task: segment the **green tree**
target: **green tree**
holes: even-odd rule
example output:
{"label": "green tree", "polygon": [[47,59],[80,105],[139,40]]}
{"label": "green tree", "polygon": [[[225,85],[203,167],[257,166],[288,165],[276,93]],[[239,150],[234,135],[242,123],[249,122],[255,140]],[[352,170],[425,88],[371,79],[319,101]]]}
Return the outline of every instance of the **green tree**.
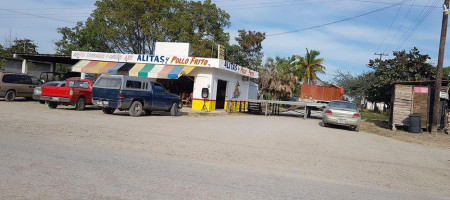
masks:
{"label": "green tree", "polygon": [[304,74],[302,78],[303,85],[304,84],[315,84],[315,81],[320,79],[317,77],[317,73],[321,73],[325,74],[325,68],[323,65],[324,58],[317,58],[320,54],[320,52],[315,50],[310,51],[306,48],[306,55],[303,57],[297,56],[298,61],[296,62],[297,66],[303,70]]}
{"label": "green tree", "polygon": [[394,58],[383,60],[377,59],[369,61],[369,68],[373,69],[373,72],[367,73],[366,78],[369,86],[366,94],[369,101],[376,102],[383,102],[390,106],[391,94],[391,84],[396,81],[418,81],[435,79],[437,69],[426,61],[431,58],[426,54],[421,54],[417,48],[413,48],[407,54],[405,50],[397,52],[393,52]]}
{"label": "green tree", "polygon": [[446,80],[450,79],[450,66],[446,66],[448,67],[444,67],[443,70],[443,79],[448,79]]}
{"label": "green tree", "polygon": [[37,45],[33,43],[30,39],[15,39],[14,42],[14,44],[10,47],[6,49],[8,55],[11,56],[14,54],[19,53],[32,54],[36,54],[38,53],[36,49],[37,49]]}
{"label": "green tree", "polygon": [[227,60],[249,68],[255,70],[260,67],[262,63],[263,53],[261,52],[262,48],[262,43],[265,38],[265,33],[253,31],[239,30],[239,36],[235,38],[239,45],[232,45],[228,47],[227,54]]}
{"label": "green tree", "polygon": [[345,94],[350,97],[356,101],[360,101],[366,98],[367,90],[369,86],[367,82],[367,74],[353,75],[349,73],[350,72],[345,73],[340,70],[338,70],[334,76],[333,78],[333,82],[344,89],[345,90]]}
{"label": "green tree", "polygon": [[279,99],[286,100],[290,97],[299,95],[300,89],[299,81],[303,75],[302,69],[296,66],[296,56],[294,55],[286,58],[279,57],[271,58],[273,57],[268,57],[263,67],[259,70],[260,74],[260,78],[258,81],[261,92],[267,96],[270,96]]}
{"label": "green tree", "polygon": [[298,55],[292,55],[294,56],[287,57],[285,58],[277,56],[275,58],[269,57],[267,58],[265,63],[262,67],[263,70],[272,71],[276,71],[282,73],[291,73],[295,75],[299,80],[303,78],[304,73],[303,69],[297,66],[296,64],[298,61]]}
{"label": "green tree", "polygon": [[113,51],[107,41],[107,40],[98,27],[92,18],[88,18],[85,23],[79,21],[76,26],[72,28],[64,27],[58,28],[58,32],[62,37],[59,41],[55,42],[56,48],[56,54],[66,55],[70,55],[72,50],[73,51],[77,50],[80,51],[105,52],[111,52]]}
{"label": "green tree", "polygon": [[100,51],[141,54],[145,53],[154,54],[154,46],[156,42],[187,42],[191,43],[191,50],[194,56],[208,57],[216,54],[215,48],[217,44],[227,44],[229,40],[229,34],[224,32],[225,28],[230,26],[229,18],[229,14],[219,8],[209,0],[202,2],[196,2],[180,0],[174,0],[170,1],[162,0],[100,0],[95,3],[96,8],[88,19],[84,25],[79,23],[73,28],[64,27],[59,29],[60,34],[63,36],[61,40],[55,43],[59,52],[69,52],[73,50],[90,50],[90,45],[95,45],[92,48]]}
{"label": "green tree", "polygon": [[29,39],[23,38],[25,39],[17,39],[17,37],[14,41],[13,45],[7,48],[0,45],[0,70],[4,68],[3,67],[6,63],[6,59],[4,58],[13,57],[13,54],[25,53],[28,54],[38,54],[37,50],[37,45],[35,44]]}
{"label": "green tree", "polygon": [[5,48],[4,50],[4,48],[1,44],[0,47],[0,70],[2,70],[6,62],[5,57],[7,57],[7,53]]}

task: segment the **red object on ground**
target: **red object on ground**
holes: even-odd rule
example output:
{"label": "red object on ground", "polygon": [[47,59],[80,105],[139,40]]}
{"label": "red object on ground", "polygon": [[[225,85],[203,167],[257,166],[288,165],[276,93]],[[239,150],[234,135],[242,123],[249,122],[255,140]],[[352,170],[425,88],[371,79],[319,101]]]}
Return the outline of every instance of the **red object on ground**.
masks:
{"label": "red object on ground", "polygon": [[48,101],[52,101],[72,105],[81,97],[85,99],[85,104],[92,104],[92,81],[83,79],[71,78],[73,79],[68,79],[64,87],[50,86],[42,86],[42,90],[41,99]]}
{"label": "red object on ground", "polygon": [[336,85],[323,86],[313,85],[308,85],[304,84],[301,86],[301,90],[300,99],[308,100],[321,101],[342,100],[343,100],[344,90],[344,89]]}

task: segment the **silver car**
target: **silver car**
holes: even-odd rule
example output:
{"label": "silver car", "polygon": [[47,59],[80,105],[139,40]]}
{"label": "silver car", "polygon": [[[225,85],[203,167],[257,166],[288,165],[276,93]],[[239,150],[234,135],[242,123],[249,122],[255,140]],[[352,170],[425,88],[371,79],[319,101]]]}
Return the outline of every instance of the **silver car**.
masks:
{"label": "silver car", "polygon": [[358,108],[354,103],[345,101],[331,101],[326,107],[323,111],[323,116],[322,121],[324,126],[326,127],[330,124],[345,126],[349,127],[355,131],[359,132],[359,128],[361,119],[360,114],[358,110]]}

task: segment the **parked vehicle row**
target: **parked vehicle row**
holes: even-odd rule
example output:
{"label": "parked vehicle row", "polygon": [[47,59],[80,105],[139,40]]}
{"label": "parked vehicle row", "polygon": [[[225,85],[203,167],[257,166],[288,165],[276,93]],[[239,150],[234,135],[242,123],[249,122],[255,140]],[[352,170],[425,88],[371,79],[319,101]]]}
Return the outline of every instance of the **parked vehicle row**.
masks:
{"label": "parked vehicle row", "polygon": [[[6,101],[12,101],[17,97],[31,98],[47,103],[49,108],[54,109],[59,105],[74,105],[76,110],[80,111],[85,109],[86,105],[94,105],[100,107],[105,114],[113,114],[115,110],[128,111],[129,115],[135,117],[140,116],[144,113],[148,115],[155,111],[169,111],[173,117],[177,115],[182,105],[181,98],[176,95],[168,93],[163,86],[159,83],[151,81],[143,77],[133,77],[121,75],[101,75],[94,84],[91,80],[76,78],[72,78],[62,81],[47,82],[41,86],[41,82],[37,78],[27,75],[7,73],[0,72],[0,97],[4,97]],[[358,132],[361,118],[357,106],[353,103],[345,101],[332,101],[323,109],[322,122],[325,127],[331,124],[347,126]]]}
{"label": "parked vehicle row", "polygon": [[49,108],[54,109],[61,105],[74,105],[76,110],[80,111],[85,109],[86,105],[94,105],[100,107],[105,114],[112,114],[115,110],[128,111],[129,115],[137,117],[145,113],[148,115],[155,111],[169,111],[173,117],[177,115],[182,105],[181,98],[173,94],[168,93],[164,87],[159,83],[151,81],[143,77],[132,77],[121,75],[101,75],[94,84],[91,80],[76,78],[70,78],[65,81],[53,81],[42,84],[37,78],[26,75],[7,73],[0,73],[0,97],[6,98],[6,101],[12,101],[17,97],[24,97],[30,100],[32,99],[37,100],[42,104],[47,103]]}

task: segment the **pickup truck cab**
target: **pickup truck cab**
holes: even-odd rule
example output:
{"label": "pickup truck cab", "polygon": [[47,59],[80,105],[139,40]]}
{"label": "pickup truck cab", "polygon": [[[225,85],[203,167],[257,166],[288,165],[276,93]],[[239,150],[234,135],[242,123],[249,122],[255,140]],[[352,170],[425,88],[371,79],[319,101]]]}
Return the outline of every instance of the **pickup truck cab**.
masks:
{"label": "pickup truck cab", "polygon": [[103,112],[106,114],[112,114],[117,109],[122,111],[127,110],[131,116],[136,117],[142,115],[144,110],[148,116],[153,111],[170,111],[172,116],[177,116],[181,105],[181,98],[176,95],[168,93],[160,83],[150,81],[146,78],[142,77],[133,77],[121,75],[108,75],[104,74],[98,78],[93,88],[93,101],[94,105],[101,107]]}
{"label": "pickup truck cab", "polygon": [[83,79],[75,78],[70,78],[72,79],[67,79],[66,83],[64,87],[53,86],[43,85],[42,88],[41,99],[48,103],[49,108],[53,109],[60,105],[75,105],[75,109],[79,111],[83,110],[87,104],[92,104],[92,81]]}

